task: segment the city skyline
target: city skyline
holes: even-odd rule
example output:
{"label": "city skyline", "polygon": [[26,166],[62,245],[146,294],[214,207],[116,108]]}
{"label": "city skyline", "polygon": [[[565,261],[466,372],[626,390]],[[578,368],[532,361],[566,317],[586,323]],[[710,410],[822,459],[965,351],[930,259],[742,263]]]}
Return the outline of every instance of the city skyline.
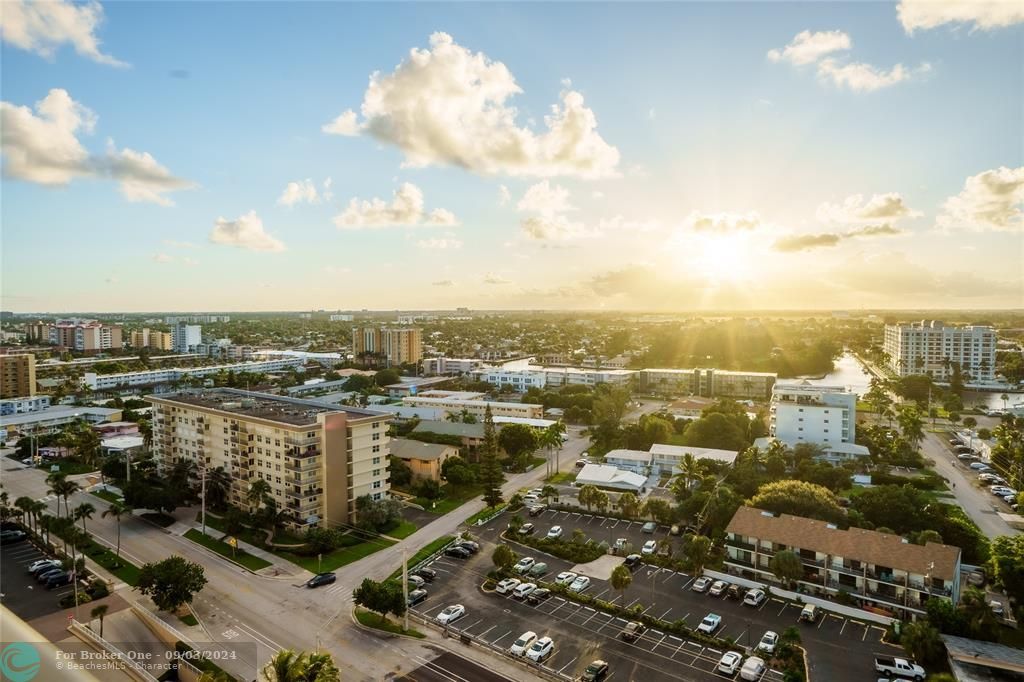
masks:
{"label": "city skyline", "polygon": [[5,4],[3,18],[3,310],[72,311],[391,309],[799,310],[914,308],[1017,308],[1024,302],[1024,167],[1019,79],[1007,65],[1021,62],[1024,11],[1012,3],[762,4],[720,6],[708,3],[637,5],[400,5],[300,4]]}

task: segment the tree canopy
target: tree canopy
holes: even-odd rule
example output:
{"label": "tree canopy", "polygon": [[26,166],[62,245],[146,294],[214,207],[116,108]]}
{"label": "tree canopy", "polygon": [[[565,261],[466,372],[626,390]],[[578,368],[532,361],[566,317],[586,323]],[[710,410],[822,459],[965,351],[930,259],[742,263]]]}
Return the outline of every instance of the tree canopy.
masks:
{"label": "tree canopy", "polygon": [[768,511],[812,518],[835,523],[842,523],[845,519],[845,514],[836,497],[832,492],[823,486],[796,480],[785,480],[769,483],[761,487],[750,501],[751,506]]}

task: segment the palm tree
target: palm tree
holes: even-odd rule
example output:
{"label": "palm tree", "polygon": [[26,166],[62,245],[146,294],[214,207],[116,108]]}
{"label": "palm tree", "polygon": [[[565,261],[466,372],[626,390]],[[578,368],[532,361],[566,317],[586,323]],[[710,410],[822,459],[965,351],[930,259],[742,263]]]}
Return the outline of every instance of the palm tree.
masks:
{"label": "palm tree", "polygon": [[34,530],[34,524],[32,523],[33,517],[34,500],[26,496],[20,496],[14,502],[14,506],[20,510],[21,510],[29,524]]}
{"label": "palm tree", "polygon": [[247,500],[253,508],[253,511],[258,508],[261,502],[265,502],[268,498],[271,491],[271,487],[268,482],[262,479],[257,479],[251,483],[249,491],[247,493]]}
{"label": "palm tree", "polygon": [[693,575],[701,575],[711,553],[711,542],[710,538],[700,535],[692,536],[684,551],[686,557]]}
{"label": "palm tree", "polygon": [[546,502],[550,502],[550,497],[557,497],[558,493],[557,489],[553,486],[549,485],[544,485],[541,490],[541,497],[545,499]]}
{"label": "palm tree", "polygon": [[86,519],[91,519],[96,510],[96,508],[90,503],[86,502],[78,505],[74,511],[73,516],[75,520],[81,520],[82,524],[82,529],[84,533],[87,533],[86,524]]}
{"label": "palm tree", "polygon": [[1007,393],[1004,393],[1000,395],[1000,399],[1002,400],[1004,407],[1004,411],[1006,408],[1009,397]]}
{"label": "palm tree", "polygon": [[337,682],[340,676],[331,656],[325,653],[315,653],[311,654],[289,650],[280,650],[262,670],[263,676],[270,682]]}
{"label": "palm tree", "polygon": [[632,574],[628,568],[623,564],[619,564],[612,572],[610,578],[610,584],[613,589],[619,591],[623,608],[625,605],[625,592],[632,582]]}
{"label": "palm tree", "polygon": [[49,474],[46,478],[46,482],[48,485],[47,494],[49,494],[57,496],[57,516],[60,517],[60,498],[59,487],[66,479],[66,474],[58,471]]}
{"label": "palm tree", "polygon": [[92,609],[90,613],[92,618],[94,619],[98,618],[100,622],[100,632],[99,632],[101,639],[103,636],[103,628],[104,618],[109,609],[109,605],[105,604],[101,604]]}
{"label": "palm tree", "polygon": [[683,457],[680,464],[680,469],[685,485],[685,490],[689,491],[693,481],[699,479],[700,475],[698,460],[694,457],[692,453],[686,452]]}
{"label": "palm tree", "polygon": [[123,516],[130,515],[133,509],[119,502],[113,502],[106,510],[102,512],[102,516],[106,517],[110,516],[116,520],[117,526],[116,556],[119,558],[121,526],[121,520]]}
{"label": "palm tree", "polygon": [[212,508],[221,509],[226,505],[228,492],[231,484],[231,479],[229,474],[225,471],[223,467],[217,467],[207,472],[205,488],[205,492],[208,503]]}
{"label": "palm tree", "polygon": [[39,522],[40,520],[48,509],[48,505],[42,501],[37,500],[33,501],[30,513],[32,514],[35,524],[37,535],[39,532]]}
{"label": "palm tree", "polygon": [[962,594],[959,607],[965,618],[972,637],[987,638],[995,632],[997,625],[995,616],[987,601],[985,593],[977,588],[969,587]]}
{"label": "palm tree", "polygon": [[618,504],[620,510],[622,514],[630,518],[635,517],[639,510],[640,504],[635,494],[630,492],[626,492],[619,497]]}

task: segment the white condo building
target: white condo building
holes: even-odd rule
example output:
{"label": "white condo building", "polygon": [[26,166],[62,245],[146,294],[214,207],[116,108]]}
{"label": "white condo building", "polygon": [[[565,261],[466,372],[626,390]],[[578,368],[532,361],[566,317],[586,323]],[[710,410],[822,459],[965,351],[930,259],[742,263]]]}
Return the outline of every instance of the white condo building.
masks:
{"label": "white condo building", "polygon": [[202,343],[202,329],[200,325],[191,325],[184,322],[179,322],[173,325],[171,331],[173,348],[175,352],[184,353],[192,352],[196,347]]}
{"label": "white condo building", "polygon": [[773,389],[770,410],[770,435],[790,445],[802,442],[818,444],[827,447],[842,443],[855,443],[856,394],[846,392],[843,387],[817,386],[804,382],[799,384],[776,384]]}
{"label": "white condo building", "polygon": [[888,356],[890,367],[900,376],[925,374],[938,381],[948,382],[953,378],[955,365],[959,365],[965,381],[990,382],[994,380],[996,348],[996,334],[990,326],[949,326],[940,321],[924,321],[906,324],[886,325],[883,349]]}

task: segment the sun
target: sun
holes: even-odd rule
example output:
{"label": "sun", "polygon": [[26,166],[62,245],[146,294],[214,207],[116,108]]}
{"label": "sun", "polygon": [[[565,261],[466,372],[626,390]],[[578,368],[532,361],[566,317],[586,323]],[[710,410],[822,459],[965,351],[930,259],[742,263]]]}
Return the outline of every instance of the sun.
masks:
{"label": "sun", "polygon": [[677,270],[704,278],[709,284],[722,283],[733,283],[751,280],[755,276],[758,262],[753,251],[753,246],[748,236],[742,233],[728,233],[726,234],[689,234],[682,238],[673,240],[671,252]]}

